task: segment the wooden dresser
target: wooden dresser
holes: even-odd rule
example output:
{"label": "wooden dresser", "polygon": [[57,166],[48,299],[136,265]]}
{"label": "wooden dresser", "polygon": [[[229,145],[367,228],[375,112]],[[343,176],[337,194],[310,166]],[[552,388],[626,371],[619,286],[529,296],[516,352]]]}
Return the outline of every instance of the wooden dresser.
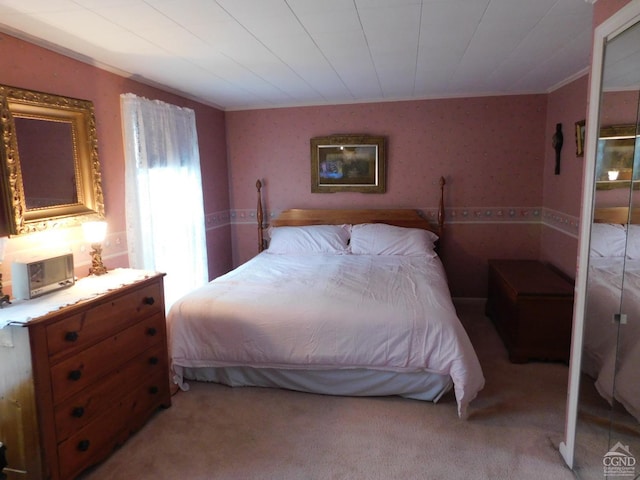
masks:
{"label": "wooden dresser", "polygon": [[510,360],[515,363],[521,363],[530,360],[551,360],[569,362],[574,288],[570,282],[542,262],[531,260],[489,260],[488,293],[486,312],[493,322],[508,351]]}
{"label": "wooden dresser", "polygon": [[[121,269],[95,279],[83,279],[62,293],[73,300],[73,291],[91,290],[90,281],[99,282],[104,292],[32,319],[21,325],[13,323],[1,330],[0,343],[0,439],[6,446],[8,466],[5,472],[9,479],[72,479],[88,467],[104,459],[147,421],[157,408],[171,405],[163,287],[163,274],[148,274],[130,277],[132,270]],[[10,314],[12,305],[0,311],[0,315]],[[122,285],[122,276],[133,279]],[[115,285],[109,289],[110,274]],[[24,304],[15,307],[24,309]]]}

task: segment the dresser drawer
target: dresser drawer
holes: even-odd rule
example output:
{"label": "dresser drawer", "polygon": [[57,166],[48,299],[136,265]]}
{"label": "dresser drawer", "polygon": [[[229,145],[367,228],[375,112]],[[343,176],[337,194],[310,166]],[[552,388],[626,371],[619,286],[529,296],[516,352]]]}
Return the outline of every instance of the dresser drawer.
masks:
{"label": "dresser drawer", "polygon": [[56,358],[84,348],[126,327],[137,320],[149,315],[160,312],[164,309],[162,287],[161,283],[153,283],[98,305],[88,308],[84,311],[48,325],[46,331],[49,356],[53,356],[52,361],[55,362]]}
{"label": "dresser drawer", "polygon": [[167,379],[162,373],[142,381],[135,390],[117,400],[110,409],[63,442],[58,445],[59,469],[59,478],[64,479],[71,478],[89,466],[98,462],[128,438],[131,432],[139,428],[155,409],[159,407],[168,396],[169,385]]}
{"label": "dresser drawer", "polygon": [[[64,401],[55,408],[55,418],[57,438],[59,442],[64,440],[79,430],[109,409],[123,397],[135,389],[144,381],[152,377],[158,378],[158,373],[166,372],[168,367],[168,361],[164,345],[160,344],[146,351],[108,375],[96,384],[85,389],[76,395]],[[166,384],[170,380],[161,374],[159,379]],[[165,386],[158,383],[155,387],[160,388]]]}
{"label": "dresser drawer", "polygon": [[166,344],[165,321],[163,312],[154,315],[98,343],[55,365],[51,369],[51,380],[54,404],[56,405],[90,385],[98,379],[141,353],[155,344]]}

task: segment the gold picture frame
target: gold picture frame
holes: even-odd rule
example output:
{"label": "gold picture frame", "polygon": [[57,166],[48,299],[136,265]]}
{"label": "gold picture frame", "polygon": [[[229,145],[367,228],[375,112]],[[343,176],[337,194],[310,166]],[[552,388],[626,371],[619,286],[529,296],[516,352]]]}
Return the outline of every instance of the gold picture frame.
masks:
{"label": "gold picture frame", "polygon": [[311,150],[311,193],[357,192],[368,193],[384,193],[386,189],[386,139],[382,136],[358,135],[333,135],[312,138],[310,142]]}

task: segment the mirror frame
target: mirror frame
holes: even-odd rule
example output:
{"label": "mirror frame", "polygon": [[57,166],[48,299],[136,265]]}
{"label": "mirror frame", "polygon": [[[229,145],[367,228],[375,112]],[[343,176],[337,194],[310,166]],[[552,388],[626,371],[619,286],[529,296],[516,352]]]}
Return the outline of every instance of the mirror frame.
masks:
{"label": "mirror frame", "polygon": [[[0,186],[4,207],[5,228],[10,235],[18,235],[36,232],[48,229],[78,225],[86,221],[104,219],[104,203],[101,182],[101,175],[98,154],[95,115],[93,104],[90,100],[83,100],[8,86],[0,84],[0,130],[2,137],[0,144]],[[23,179],[15,127],[14,115],[19,117],[70,123],[72,129],[73,157],[77,194],[76,203],[29,209],[26,207]]]}
{"label": "mirror frame", "polygon": [[624,6],[601,24],[595,28],[593,37],[592,62],[590,73],[590,84],[585,152],[585,160],[583,180],[583,195],[581,208],[578,253],[578,265],[576,276],[573,327],[565,425],[565,437],[558,447],[566,464],[573,470],[574,466],[582,352],[588,269],[583,267],[589,264],[590,234],[595,203],[595,173],[600,112],[600,108],[605,45],[608,41],[640,21],[640,2],[633,1]]}

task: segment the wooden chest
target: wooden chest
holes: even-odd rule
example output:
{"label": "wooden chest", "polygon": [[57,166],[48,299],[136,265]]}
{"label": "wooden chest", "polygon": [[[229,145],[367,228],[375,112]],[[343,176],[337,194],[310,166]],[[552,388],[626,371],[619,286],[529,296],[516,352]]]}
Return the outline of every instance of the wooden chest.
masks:
{"label": "wooden chest", "polygon": [[569,362],[574,288],[571,283],[542,262],[531,260],[489,260],[488,293],[486,312],[493,322],[508,351],[510,360],[515,363],[521,363],[530,360],[551,360]]}
{"label": "wooden chest", "polygon": [[8,479],[72,479],[88,467],[104,459],[119,445],[144,424],[157,408],[171,406],[162,274],[158,274],[124,286],[119,286],[90,300],[86,300],[34,319],[25,324],[5,327],[10,338],[0,345],[0,437],[7,447]]}

